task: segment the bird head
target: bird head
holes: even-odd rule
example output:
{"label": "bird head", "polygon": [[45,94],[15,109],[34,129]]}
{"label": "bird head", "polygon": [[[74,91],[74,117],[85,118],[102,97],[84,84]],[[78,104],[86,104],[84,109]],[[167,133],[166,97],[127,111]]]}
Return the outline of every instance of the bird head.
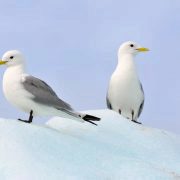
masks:
{"label": "bird head", "polygon": [[24,63],[24,58],[21,52],[20,52],[16,50],[10,50],[12,51],[8,51],[5,53],[4,54],[2,58],[2,60],[0,60],[0,65],[3,65],[4,64],[8,66],[8,67],[11,66],[19,65]]}
{"label": "bird head", "polygon": [[141,46],[134,42],[130,41],[123,43],[120,47],[118,53],[118,55],[123,54],[130,54],[135,55],[139,52],[144,52],[149,51],[149,49]]}

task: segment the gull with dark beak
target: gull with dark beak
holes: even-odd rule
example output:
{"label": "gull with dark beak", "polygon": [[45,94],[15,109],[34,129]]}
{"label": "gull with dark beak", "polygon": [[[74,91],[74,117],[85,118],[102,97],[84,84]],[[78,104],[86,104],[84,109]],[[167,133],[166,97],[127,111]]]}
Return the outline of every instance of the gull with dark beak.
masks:
{"label": "gull with dark beak", "polygon": [[136,69],[134,59],[135,55],[140,52],[144,52],[148,51],[148,49],[141,46],[134,42],[129,41],[124,43],[120,46],[120,47],[118,51],[118,64],[116,68],[111,77],[109,84],[106,100],[108,108],[113,110],[117,112],[126,118],[131,120],[134,122],[141,124],[141,123],[137,121],[143,109],[144,103],[144,93],[142,85],[140,82]]}
{"label": "gull with dark beak", "polygon": [[43,81],[26,73],[25,70],[25,59],[21,52],[16,50],[12,50],[5,53],[2,58],[0,65],[5,64],[7,67],[3,77],[3,91],[6,98],[11,104],[25,112],[29,113],[29,117],[28,120],[24,120],[20,119],[19,120],[24,122],[31,123],[34,116],[58,116],[75,120],[82,122],[87,122],[97,125],[92,121],[99,121],[100,118],[90,115],[81,113],[74,111],[70,105],[64,101],[60,99],[57,95],[49,85]]}

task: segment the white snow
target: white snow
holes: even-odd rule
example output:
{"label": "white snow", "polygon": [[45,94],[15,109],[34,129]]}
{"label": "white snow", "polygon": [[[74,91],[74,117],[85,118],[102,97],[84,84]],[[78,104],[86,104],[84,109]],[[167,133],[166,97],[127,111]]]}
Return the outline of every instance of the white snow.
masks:
{"label": "white snow", "polygon": [[28,124],[16,121],[12,121],[4,119],[0,119],[0,180],[88,180],[142,180],[163,180],[180,179],[180,136],[162,130],[145,127],[144,125],[138,125],[123,118],[116,113],[108,110],[98,110],[94,111],[86,111],[90,114],[102,117],[97,127],[88,123],[82,123],[56,117],[48,121],[46,126],[42,126],[33,124]]}

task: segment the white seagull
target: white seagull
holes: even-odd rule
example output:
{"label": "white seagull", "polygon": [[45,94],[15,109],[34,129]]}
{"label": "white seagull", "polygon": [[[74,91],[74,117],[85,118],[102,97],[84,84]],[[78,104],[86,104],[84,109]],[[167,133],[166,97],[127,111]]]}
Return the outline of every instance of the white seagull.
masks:
{"label": "white seagull", "polygon": [[57,95],[49,85],[43,81],[37,78],[30,75],[26,74],[25,69],[25,59],[21,52],[16,50],[12,50],[5,53],[0,61],[1,66],[3,64],[7,65],[7,68],[4,74],[3,79],[3,91],[6,98],[10,103],[24,111],[30,114],[28,120],[17,119],[24,122],[31,123],[33,119],[33,116],[58,116],[72,119],[77,120],[82,122],[86,121],[96,125],[93,121],[99,121],[100,118],[86,114],[79,113],[74,111],[69,104],[60,99]]}
{"label": "white seagull", "polygon": [[137,121],[137,120],[141,113],[143,108],[144,102],[144,94],[143,90],[142,85],[139,80],[135,65],[134,60],[135,55],[139,52],[143,52],[148,51],[148,49],[141,46],[134,42],[129,41],[124,43],[120,46],[120,47],[118,51],[118,64],[116,68],[111,77],[109,84],[106,100],[108,108],[113,110],[117,112],[123,116],[128,119],[130,119],[134,122],[141,124],[141,123]]}

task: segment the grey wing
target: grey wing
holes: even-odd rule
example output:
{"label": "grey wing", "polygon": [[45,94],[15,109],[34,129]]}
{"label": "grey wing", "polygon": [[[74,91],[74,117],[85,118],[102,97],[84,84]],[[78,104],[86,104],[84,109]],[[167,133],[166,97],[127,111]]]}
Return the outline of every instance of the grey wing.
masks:
{"label": "grey wing", "polygon": [[63,109],[72,111],[73,110],[69,104],[60,99],[57,95],[49,85],[43,81],[35,77],[31,76],[26,76],[24,80],[23,82],[22,80],[22,84],[25,89],[34,96],[33,99],[35,101],[41,104],[48,105],[48,106],[52,106],[60,110],[64,110]]}
{"label": "grey wing", "polygon": [[[138,118],[142,112],[144,105],[145,98],[143,98],[143,99],[140,105],[138,112]],[[140,84],[141,90],[143,94],[144,97],[144,93],[144,92],[141,82]]]}
{"label": "grey wing", "polygon": [[107,91],[106,99],[106,103],[108,108],[111,109],[112,109],[112,106],[108,96],[108,92]]}

